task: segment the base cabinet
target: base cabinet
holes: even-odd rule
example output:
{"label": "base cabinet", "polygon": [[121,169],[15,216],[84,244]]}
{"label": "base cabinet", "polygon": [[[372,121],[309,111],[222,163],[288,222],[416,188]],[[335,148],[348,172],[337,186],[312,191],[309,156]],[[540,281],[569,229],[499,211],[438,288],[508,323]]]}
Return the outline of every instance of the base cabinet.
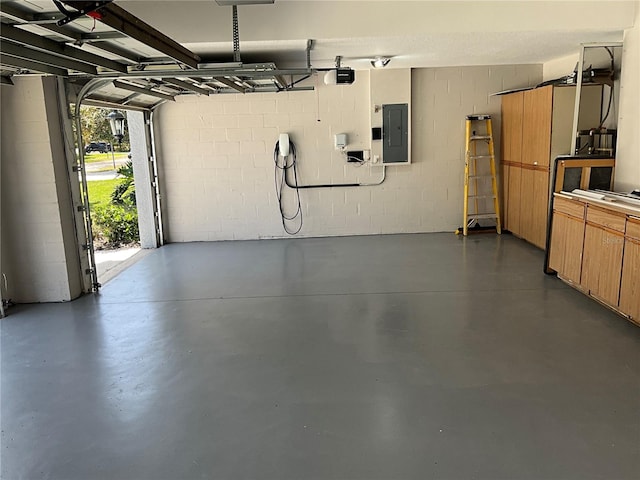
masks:
{"label": "base cabinet", "polygon": [[588,224],[585,230],[581,285],[593,296],[613,306],[617,307],[619,303],[619,295],[622,266],[622,260],[624,245],[624,235]]}
{"label": "base cabinet", "polygon": [[580,284],[582,268],[582,257],[585,228],[584,219],[570,216],[556,211],[553,224],[551,236],[551,242],[553,246],[550,252],[549,261],[549,267],[554,270],[564,279],[576,285]]}
{"label": "base cabinet", "polygon": [[554,194],[554,200],[548,263],[548,267],[557,273],[561,279],[588,295],[607,305],[640,326],[640,218],[623,211],[607,208],[602,205],[593,206],[586,200],[579,200],[559,194]]}
{"label": "base cabinet", "polygon": [[619,306],[621,311],[626,314],[636,323],[640,324],[640,218],[637,222],[631,219],[627,221],[627,237],[625,237],[622,276],[620,290],[620,299]]}

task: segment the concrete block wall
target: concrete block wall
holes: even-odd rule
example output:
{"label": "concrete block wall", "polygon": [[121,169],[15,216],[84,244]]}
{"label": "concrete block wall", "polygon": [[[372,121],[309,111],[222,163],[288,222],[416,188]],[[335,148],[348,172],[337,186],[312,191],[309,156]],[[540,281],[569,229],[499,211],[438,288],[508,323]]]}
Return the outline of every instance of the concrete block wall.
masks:
{"label": "concrete block wall", "polygon": [[[325,86],[318,77],[310,80],[317,87],[317,91],[270,94],[224,95],[206,97],[186,96],[161,106],[155,119],[162,189],[165,232],[169,242],[286,237],[281,224],[274,190],[273,148],[280,132],[288,132],[298,148],[299,183],[326,183],[375,182],[382,177],[382,166],[350,166],[342,155],[333,149],[333,135],[340,132],[349,134],[349,149],[370,149],[371,103],[369,73],[358,71],[355,84],[348,86]],[[300,190],[305,224],[299,236],[315,236],[418,232],[453,231],[460,225],[464,162],[464,117],[470,113],[489,113],[497,115],[494,130],[499,133],[500,98],[489,95],[505,89],[535,85],[542,80],[542,65],[509,65],[501,66],[419,69],[412,71],[412,165],[387,166],[387,179],[381,186]]]}
{"label": "concrete block wall", "polygon": [[65,301],[80,295],[79,271],[72,271],[78,264],[77,252],[67,244],[75,241],[73,231],[63,233],[63,228],[72,229],[73,225],[68,183],[66,175],[58,112],[55,100],[55,78],[15,77],[13,86],[3,86],[1,90],[1,165],[2,170],[1,185],[1,220],[2,228],[1,259],[2,271],[8,279],[7,297],[19,303]]}

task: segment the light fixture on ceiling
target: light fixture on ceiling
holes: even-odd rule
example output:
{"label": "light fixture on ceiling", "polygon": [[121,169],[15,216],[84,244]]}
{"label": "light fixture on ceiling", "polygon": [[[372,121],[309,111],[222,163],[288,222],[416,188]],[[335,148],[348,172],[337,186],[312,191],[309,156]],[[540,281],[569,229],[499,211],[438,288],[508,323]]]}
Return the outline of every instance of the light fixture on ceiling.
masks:
{"label": "light fixture on ceiling", "polygon": [[244,5],[265,4],[273,4],[276,0],[216,0],[216,3],[221,6],[231,6]]}
{"label": "light fixture on ceiling", "polygon": [[391,60],[391,58],[389,57],[377,56],[372,60],[371,61],[371,65],[375,68],[383,68],[387,66]]}

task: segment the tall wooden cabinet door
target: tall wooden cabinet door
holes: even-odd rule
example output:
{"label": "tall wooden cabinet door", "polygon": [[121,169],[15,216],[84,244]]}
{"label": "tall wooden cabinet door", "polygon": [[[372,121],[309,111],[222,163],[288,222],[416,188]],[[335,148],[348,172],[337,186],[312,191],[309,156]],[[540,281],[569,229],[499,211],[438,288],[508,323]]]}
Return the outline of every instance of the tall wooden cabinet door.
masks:
{"label": "tall wooden cabinet door", "polygon": [[509,166],[507,199],[506,216],[506,222],[508,230],[514,234],[520,236],[521,234],[520,216],[521,204],[521,175],[522,169],[518,167]]}
{"label": "tall wooden cabinet door", "polygon": [[533,195],[531,219],[531,237],[526,239],[540,248],[544,249],[546,242],[546,231],[548,216],[548,191],[549,173],[545,171],[533,170]]}
{"label": "tall wooden cabinet door", "polygon": [[524,92],[523,107],[524,112],[522,126],[522,162],[530,165],[549,166],[550,160],[551,136],[553,90],[552,85],[545,87],[529,90]]}
{"label": "tall wooden cabinet door", "polygon": [[570,219],[568,216],[555,212],[554,212],[549,253],[548,265],[550,269],[554,270],[560,275],[564,275],[564,256],[567,249],[567,244],[568,240],[567,235]]}
{"label": "tall wooden cabinet door", "polygon": [[624,239],[622,234],[587,224],[585,231],[581,285],[588,290],[590,294],[614,306],[618,306]]}
{"label": "tall wooden cabinet door", "polygon": [[533,237],[534,223],[534,170],[522,168],[521,170],[520,193],[520,237],[529,241]]}
{"label": "tall wooden cabinet door", "polygon": [[560,213],[554,212],[549,257],[549,267],[554,270],[565,279],[577,285],[580,284],[581,273],[582,269],[582,257],[585,226],[584,220]]}
{"label": "tall wooden cabinet door", "polygon": [[625,241],[621,283],[620,292],[620,300],[619,307],[622,312],[630,316],[634,322],[640,324],[640,240],[627,238]]}
{"label": "tall wooden cabinet door", "polygon": [[502,161],[521,163],[522,136],[523,106],[524,92],[516,92],[502,96]]}
{"label": "tall wooden cabinet door", "polygon": [[501,168],[501,190],[500,201],[501,213],[502,229],[509,230],[507,214],[509,205],[508,202],[509,180],[509,166],[502,163]]}

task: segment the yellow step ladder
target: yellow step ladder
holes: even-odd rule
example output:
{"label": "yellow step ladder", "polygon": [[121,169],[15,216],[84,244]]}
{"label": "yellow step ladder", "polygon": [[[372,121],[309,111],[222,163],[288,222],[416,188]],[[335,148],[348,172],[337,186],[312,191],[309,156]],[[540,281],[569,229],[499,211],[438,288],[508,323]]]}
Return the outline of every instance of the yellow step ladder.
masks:
{"label": "yellow step ladder", "polygon": [[[466,236],[470,228],[477,227],[478,230],[494,230],[501,235],[501,227],[500,210],[493,135],[491,117],[490,115],[477,114],[466,116],[466,132],[464,186],[464,198],[463,227],[456,232]],[[495,220],[495,227],[480,227],[479,222],[482,218]],[[472,199],[474,210],[470,212],[469,200]],[[490,191],[487,185],[489,178],[491,182]]]}

